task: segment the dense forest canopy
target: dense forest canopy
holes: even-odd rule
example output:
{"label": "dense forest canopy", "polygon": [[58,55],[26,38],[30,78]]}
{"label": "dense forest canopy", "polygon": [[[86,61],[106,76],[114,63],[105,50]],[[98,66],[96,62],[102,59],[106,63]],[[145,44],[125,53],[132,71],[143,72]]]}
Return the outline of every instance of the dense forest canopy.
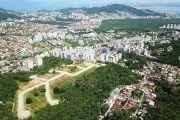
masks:
{"label": "dense forest canopy", "polygon": [[95,31],[99,33],[99,32],[104,33],[102,32],[106,32],[112,29],[116,32],[117,31],[125,31],[129,33],[132,32],[150,32],[154,31],[153,32],[158,30],[160,26],[168,24],[180,24],[180,19],[162,19],[164,20],[160,19],[122,19],[118,20],[104,20],[100,26],[99,28],[95,29]]}

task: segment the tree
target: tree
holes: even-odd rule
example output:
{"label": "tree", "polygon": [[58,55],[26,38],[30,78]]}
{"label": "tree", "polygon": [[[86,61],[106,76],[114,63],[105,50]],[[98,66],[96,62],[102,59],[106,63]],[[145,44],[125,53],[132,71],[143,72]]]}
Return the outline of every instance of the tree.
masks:
{"label": "tree", "polygon": [[46,89],[45,88],[41,88],[40,91],[41,92],[46,92]]}
{"label": "tree", "polygon": [[60,93],[60,89],[57,87],[53,88],[54,95],[55,94],[59,94]]}
{"label": "tree", "polygon": [[31,104],[33,102],[31,98],[26,98],[26,104]]}
{"label": "tree", "polygon": [[36,91],[34,94],[34,96],[38,96],[39,95]]}
{"label": "tree", "polygon": [[53,74],[55,74],[55,68],[53,71]]}
{"label": "tree", "polygon": [[101,114],[104,115],[106,113],[110,106],[108,105],[110,104],[104,104],[101,108]]}

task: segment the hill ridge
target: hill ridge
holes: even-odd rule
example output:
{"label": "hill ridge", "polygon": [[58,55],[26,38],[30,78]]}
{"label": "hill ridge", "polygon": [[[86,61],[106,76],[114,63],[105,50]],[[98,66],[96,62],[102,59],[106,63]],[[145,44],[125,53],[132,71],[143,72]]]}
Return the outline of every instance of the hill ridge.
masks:
{"label": "hill ridge", "polygon": [[142,16],[157,15],[162,15],[159,13],[157,13],[153,11],[149,12],[147,12],[144,10],[134,8],[126,5],[120,4],[111,4],[113,5],[109,5],[100,7],[93,7],[87,8],[89,7],[77,8],[69,8],[56,10],[64,13],[70,13],[72,11],[81,10],[85,11],[86,14],[93,14],[102,12],[111,13],[117,13],[117,11],[122,11],[129,12],[138,16]]}

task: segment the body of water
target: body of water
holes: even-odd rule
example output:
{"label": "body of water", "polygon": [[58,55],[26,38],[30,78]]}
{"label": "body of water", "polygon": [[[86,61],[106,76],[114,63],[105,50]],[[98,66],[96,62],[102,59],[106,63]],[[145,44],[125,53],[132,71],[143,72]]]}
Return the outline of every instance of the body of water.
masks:
{"label": "body of water", "polygon": [[136,7],[139,9],[147,9],[157,12],[161,13],[164,12],[170,12],[178,14],[180,14],[180,7]]}

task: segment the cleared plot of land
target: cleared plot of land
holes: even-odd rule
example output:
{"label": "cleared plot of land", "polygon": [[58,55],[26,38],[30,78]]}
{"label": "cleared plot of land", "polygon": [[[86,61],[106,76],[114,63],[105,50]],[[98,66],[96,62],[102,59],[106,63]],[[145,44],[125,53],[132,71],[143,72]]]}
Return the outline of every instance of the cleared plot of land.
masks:
{"label": "cleared plot of land", "polygon": [[27,93],[25,96],[24,102],[26,103],[26,98],[30,98],[32,99],[32,103],[30,104],[25,104],[25,108],[26,110],[30,110],[32,116],[36,110],[37,111],[42,108],[46,106],[47,104],[46,98],[45,95],[45,86],[43,85],[44,86],[40,86],[40,87],[33,90]]}
{"label": "cleared plot of land", "polygon": [[34,79],[35,80],[32,80],[28,82],[18,82],[18,85],[21,90],[25,90],[39,84],[43,82],[43,81],[38,80]]}
{"label": "cleared plot of land", "polygon": [[73,83],[73,78],[72,78],[67,75],[63,75],[63,76],[51,82],[50,85],[54,87],[58,85],[62,85],[61,86],[66,83],[72,83],[73,85],[74,81]]}
{"label": "cleared plot of land", "polygon": [[40,75],[37,77],[45,79],[49,79],[55,76],[55,74],[47,74],[43,75]]}
{"label": "cleared plot of land", "polygon": [[70,73],[75,73],[80,71],[81,70],[83,69],[76,67],[78,66],[62,66],[62,67],[54,71],[58,71],[56,72],[61,71],[62,71]]}
{"label": "cleared plot of land", "polygon": [[80,64],[82,63],[78,64],[74,64],[77,66],[84,67],[84,68],[89,67],[84,63]]}

